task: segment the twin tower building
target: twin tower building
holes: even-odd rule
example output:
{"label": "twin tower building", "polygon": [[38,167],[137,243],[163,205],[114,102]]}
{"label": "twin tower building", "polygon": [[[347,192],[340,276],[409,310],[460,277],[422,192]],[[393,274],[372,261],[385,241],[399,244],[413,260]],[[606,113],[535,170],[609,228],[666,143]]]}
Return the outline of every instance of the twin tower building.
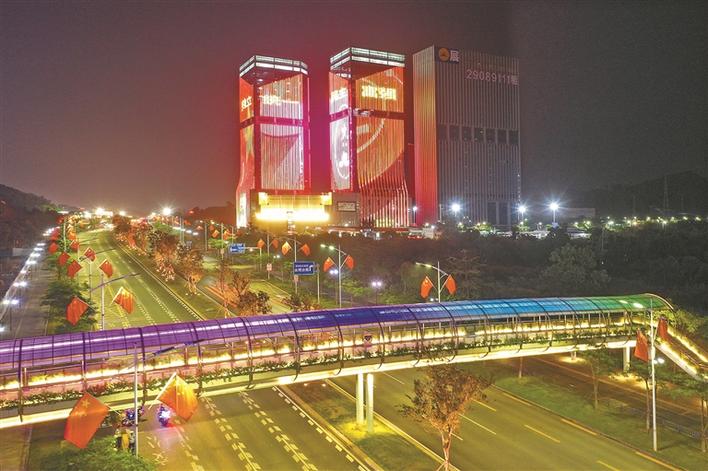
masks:
{"label": "twin tower building", "polygon": [[[432,46],[413,55],[413,136],[406,138],[405,81],[405,55],[351,47],[329,58],[329,159],[331,192],[312,193],[309,117],[309,86],[307,65],[300,61],[255,55],[239,67],[238,119],[240,136],[239,179],[236,191],[236,220],[238,226],[325,226],[393,229],[432,224],[442,220],[469,223],[485,222],[500,227],[512,225],[520,195],[519,79],[517,59]],[[407,166],[405,158],[413,158],[413,166]]]}

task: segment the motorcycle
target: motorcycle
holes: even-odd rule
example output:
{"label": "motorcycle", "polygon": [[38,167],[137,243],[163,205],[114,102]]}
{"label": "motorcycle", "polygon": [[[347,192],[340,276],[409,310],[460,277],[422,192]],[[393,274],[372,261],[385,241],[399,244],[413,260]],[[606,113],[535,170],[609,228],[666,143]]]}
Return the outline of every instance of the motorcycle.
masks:
{"label": "motorcycle", "polygon": [[167,427],[170,425],[171,411],[170,409],[162,405],[161,405],[158,411],[158,412],[157,416],[158,420],[163,427]]}
{"label": "motorcycle", "polygon": [[[122,421],[122,425],[127,426],[134,426],[136,418],[134,409],[127,409],[125,412],[125,416]],[[144,407],[141,405],[138,409],[138,420],[140,420],[144,414]]]}

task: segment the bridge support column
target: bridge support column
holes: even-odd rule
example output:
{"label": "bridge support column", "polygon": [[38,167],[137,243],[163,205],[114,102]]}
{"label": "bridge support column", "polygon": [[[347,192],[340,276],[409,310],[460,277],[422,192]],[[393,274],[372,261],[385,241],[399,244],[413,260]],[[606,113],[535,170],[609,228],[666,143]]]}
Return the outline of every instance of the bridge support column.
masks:
{"label": "bridge support column", "polygon": [[577,356],[577,351],[574,350],[570,352],[571,354],[571,360],[574,361],[576,360]]}
{"label": "bridge support column", "polygon": [[631,360],[630,347],[624,347],[623,350],[623,371],[625,372],[629,371]]}
{"label": "bridge support column", "polygon": [[356,424],[363,425],[365,421],[364,418],[364,373],[357,373],[356,396]]}
{"label": "bridge support column", "polygon": [[367,390],[366,407],[366,411],[367,433],[373,433],[374,429],[374,377],[373,373],[367,373]]}

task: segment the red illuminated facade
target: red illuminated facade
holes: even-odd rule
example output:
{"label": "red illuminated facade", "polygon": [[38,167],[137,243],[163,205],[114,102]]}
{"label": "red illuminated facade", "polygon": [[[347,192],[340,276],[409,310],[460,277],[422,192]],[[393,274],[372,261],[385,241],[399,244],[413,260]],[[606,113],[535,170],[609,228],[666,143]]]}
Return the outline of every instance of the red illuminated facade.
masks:
{"label": "red illuminated facade", "polygon": [[239,163],[239,179],[236,191],[236,225],[243,228],[250,223],[257,204],[257,196],[261,191],[271,195],[292,195],[309,194],[311,188],[309,126],[309,85],[307,67],[303,62],[257,55],[252,57],[239,68],[238,97],[237,101],[240,144]]}
{"label": "red illuminated facade", "polygon": [[330,73],[329,88],[331,183],[335,201],[333,209],[336,220],[343,221],[344,212],[357,214],[355,224],[365,227],[388,228],[406,227],[410,225],[409,197],[405,179],[404,158],[405,141],[404,134],[404,55],[358,48],[348,48],[330,58]]}

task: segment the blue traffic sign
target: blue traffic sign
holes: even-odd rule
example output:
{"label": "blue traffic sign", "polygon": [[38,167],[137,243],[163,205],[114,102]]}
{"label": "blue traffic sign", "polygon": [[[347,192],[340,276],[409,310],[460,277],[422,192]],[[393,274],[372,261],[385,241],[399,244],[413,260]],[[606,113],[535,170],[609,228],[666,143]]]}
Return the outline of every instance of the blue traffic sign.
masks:
{"label": "blue traffic sign", "polygon": [[313,275],[315,272],[315,262],[309,261],[298,261],[293,263],[293,271],[295,275]]}
{"label": "blue traffic sign", "polygon": [[246,249],[245,243],[234,243],[236,244],[231,244],[229,247],[229,253],[234,254],[241,254],[245,253],[245,249]]}

